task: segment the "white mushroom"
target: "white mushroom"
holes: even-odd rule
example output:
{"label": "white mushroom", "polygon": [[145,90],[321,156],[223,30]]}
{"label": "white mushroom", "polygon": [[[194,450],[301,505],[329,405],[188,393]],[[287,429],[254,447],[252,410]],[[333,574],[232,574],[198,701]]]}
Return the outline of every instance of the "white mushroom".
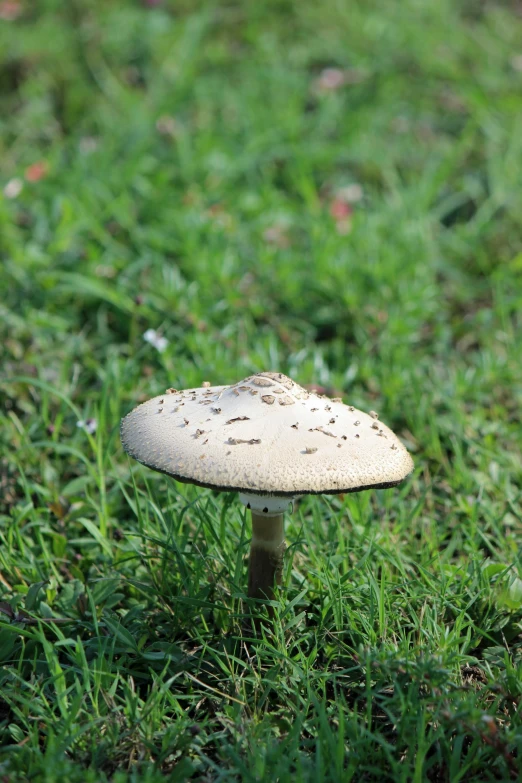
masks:
{"label": "white mushroom", "polygon": [[[122,420],[121,441],[129,455],[151,468],[165,473],[181,481],[219,490],[238,491],[240,501],[251,510],[253,531],[250,558],[248,595],[252,597],[272,598],[274,582],[280,582],[284,549],[283,514],[297,497],[307,494],[334,494],[389,487],[399,484],[413,469],[410,455],[395,434],[380,422],[377,431],[373,417],[339,401],[329,400],[307,391],[281,373],[263,372],[247,378],[232,386],[204,388],[205,398],[212,400],[214,416],[209,421],[205,406],[199,405],[202,388],[186,390],[184,408],[180,413],[174,397],[154,398],[138,406]],[[260,395],[240,393],[239,391],[263,389]]]}

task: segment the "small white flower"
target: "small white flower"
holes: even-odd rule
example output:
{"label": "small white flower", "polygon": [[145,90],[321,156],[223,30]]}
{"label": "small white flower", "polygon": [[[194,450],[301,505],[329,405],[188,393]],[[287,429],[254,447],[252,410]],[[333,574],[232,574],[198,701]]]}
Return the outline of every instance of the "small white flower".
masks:
{"label": "small white flower", "polygon": [[79,149],[82,155],[87,155],[93,152],[97,149],[98,145],[98,139],[92,136],[85,136],[80,139],[79,144]]}
{"label": "small white flower", "polygon": [[352,184],[342,187],[337,190],[337,195],[344,200],[350,204],[356,203],[362,200],[364,194],[363,189],[361,185],[357,183],[352,183]]}
{"label": "small white flower", "polygon": [[516,54],[518,55],[514,55],[511,59],[511,65],[514,70],[520,72],[522,72],[522,54]]}
{"label": "small white flower", "polygon": [[165,351],[168,345],[168,340],[164,337],[160,335],[153,329],[149,329],[143,334],[143,339],[157,349],[161,353]]}
{"label": "small white flower", "polygon": [[97,426],[97,420],[93,418],[90,418],[86,420],[81,420],[77,421],[76,426],[79,428],[84,429],[88,433],[92,435],[96,432]]}
{"label": "small white flower", "polygon": [[19,178],[13,178],[6,184],[3,190],[4,194],[6,198],[13,199],[17,197],[21,192],[23,188],[23,180]]}

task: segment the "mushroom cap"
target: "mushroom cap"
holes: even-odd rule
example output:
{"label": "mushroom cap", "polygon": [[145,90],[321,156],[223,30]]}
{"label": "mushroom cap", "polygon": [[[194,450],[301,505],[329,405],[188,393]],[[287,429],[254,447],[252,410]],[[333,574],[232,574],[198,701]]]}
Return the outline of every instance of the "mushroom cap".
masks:
{"label": "mushroom cap", "polygon": [[178,480],[216,489],[270,495],[333,494],[393,486],[401,482],[413,469],[413,462],[405,447],[389,428],[377,420],[374,411],[369,415],[339,401],[309,392],[281,373],[263,372],[251,376],[231,386],[205,387],[179,391],[171,390],[138,406],[121,421],[121,437],[124,448],[129,455],[152,469],[171,475]]}

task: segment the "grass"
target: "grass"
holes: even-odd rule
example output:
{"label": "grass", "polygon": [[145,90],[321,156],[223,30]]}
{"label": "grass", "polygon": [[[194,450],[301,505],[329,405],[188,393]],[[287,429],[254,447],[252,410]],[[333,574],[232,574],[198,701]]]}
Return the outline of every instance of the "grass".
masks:
{"label": "grass", "polygon": [[[521,18],[516,3],[304,1],[161,3],[34,0],[32,4],[0,3],[0,138],[1,436],[0,490],[0,773],[4,782],[259,781],[483,781],[520,779],[522,744],[522,458],[521,449],[522,175]],[[137,403],[168,388],[227,383],[264,369],[283,370],[301,384],[318,384],[364,410],[375,408],[412,451],[416,472],[401,488],[352,496],[304,498],[288,518],[284,585],[259,636],[249,631],[245,594],[249,523],[236,497],[176,484],[127,460],[118,439],[119,419]],[[333,90],[320,89],[324,67],[343,69],[345,84]],[[353,184],[362,186],[362,199],[347,207],[341,190]],[[152,328],[169,340],[163,353],[142,338]],[[94,433],[76,424],[91,418],[98,424]]]}

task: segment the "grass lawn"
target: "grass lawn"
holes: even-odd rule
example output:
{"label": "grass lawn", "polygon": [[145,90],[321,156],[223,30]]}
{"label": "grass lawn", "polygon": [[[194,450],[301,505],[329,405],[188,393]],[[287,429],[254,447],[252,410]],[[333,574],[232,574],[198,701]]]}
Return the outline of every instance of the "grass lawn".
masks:
{"label": "grass lawn", "polygon": [[[521,780],[522,771],[522,19],[520,3],[470,0],[266,0],[111,0],[4,0],[0,1],[0,779],[4,783],[117,783],[175,781],[384,782]],[[259,370],[278,370],[380,417],[398,433],[416,461],[414,474],[399,488],[343,496],[302,498],[287,520],[287,551],[282,589],[259,635],[250,630],[245,592],[250,525],[237,496],[178,484],[127,459],[119,441],[119,421],[136,403],[174,387],[229,384]]]}

